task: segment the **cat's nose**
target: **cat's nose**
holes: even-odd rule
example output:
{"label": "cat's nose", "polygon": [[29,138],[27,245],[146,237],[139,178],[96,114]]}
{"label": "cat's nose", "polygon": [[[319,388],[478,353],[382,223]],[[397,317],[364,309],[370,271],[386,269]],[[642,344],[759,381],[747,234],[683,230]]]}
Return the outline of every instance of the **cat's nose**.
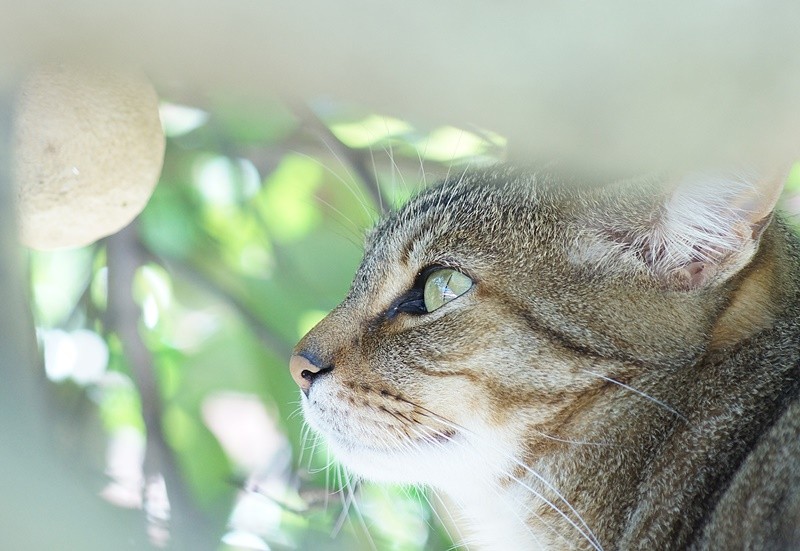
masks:
{"label": "cat's nose", "polygon": [[289,364],[291,375],[304,394],[308,395],[309,390],[315,378],[321,373],[330,370],[318,366],[306,357],[302,355],[293,355],[290,360]]}

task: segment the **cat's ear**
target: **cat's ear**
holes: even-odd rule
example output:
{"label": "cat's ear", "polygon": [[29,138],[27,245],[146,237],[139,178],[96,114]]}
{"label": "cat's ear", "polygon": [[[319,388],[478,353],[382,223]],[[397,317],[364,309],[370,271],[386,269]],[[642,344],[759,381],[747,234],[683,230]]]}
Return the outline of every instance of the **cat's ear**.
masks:
{"label": "cat's ear", "polygon": [[[606,228],[602,237],[607,248],[603,264],[613,269],[608,263],[618,263],[615,271],[622,271],[635,265],[644,266],[665,286],[671,288],[696,289],[720,283],[730,278],[748,264],[756,252],[763,232],[771,221],[774,209],[782,190],[787,171],[777,171],[768,175],[740,172],[733,174],[695,174],[685,178],[667,192],[666,198],[658,202],[654,212],[648,212],[645,217],[629,213]],[[595,240],[599,235],[595,232],[594,249],[600,244]]]}

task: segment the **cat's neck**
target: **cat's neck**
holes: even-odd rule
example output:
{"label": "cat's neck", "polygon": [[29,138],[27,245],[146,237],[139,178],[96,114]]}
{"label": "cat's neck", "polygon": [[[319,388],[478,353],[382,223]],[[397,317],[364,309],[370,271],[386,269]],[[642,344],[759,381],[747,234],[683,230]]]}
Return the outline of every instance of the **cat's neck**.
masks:
{"label": "cat's neck", "polygon": [[497,482],[485,483],[481,481],[469,487],[456,488],[452,491],[444,493],[443,500],[448,511],[457,511],[451,520],[456,524],[457,536],[469,549],[486,550],[517,549],[542,549],[551,548],[551,538],[544,527],[531,527],[527,518],[526,507],[520,507],[520,503],[529,501],[522,488],[502,487]]}
{"label": "cat's neck", "polygon": [[[553,499],[560,500],[560,496],[548,497],[549,490],[555,490],[542,483],[550,478],[550,474],[537,465],[535,469],[517,458],[525,456],[524,451],[500,449],[488,435],[471,434],[466,437],[471,440],[469,447],[474,451],[457,463],[453,464],[448,476],[440,477],[436,486],[444,505],[451,515],[450,519],[456,526],[458,539],[470,549],[482,550],[531,549],[553,549],[564,547],[564,540],[547,519],[537,523],[530,520],[539,516],[541,505]],[[526,430],[520,425],[519,430]]]}
{"label": "cat's neck", "polygon": [[472,549],[487,551],[514,549],[559,549],[563,548],[594,549],[602,548],[595,527],[596,518],[590,515],[592,507],[576,498],[566,485],[568,473],[575,471],[564,448],[554,457],[542,457],[525,462],[519,461],[515,457],[525,457],[525,452],[512,456],[489,458],[493,451],[476,442],[477,455],[486,456],[481,467],[474,469],[468,483],[455,479],[443,488],[445,504],[449,511],[458,511],[452,518],[456,524],[460,541]]}
{"label": "cat's neck", "polygon": [[[472,485],[454,485],[446,491],[463,512],[474,531],[463,536],[478,543],[476,549],[596,548],[647,540],[657,531],[674,531],[674,541],[688,544],[701,528],[703,512],[713,505],[719,480],[701,478],[691,473],[711,473],[724,479],[733,475],[745,454],[800,390],[792,371],[800,361],[790,348],[800,341],[797,322],[800,273],[800,247],[796,237],[779,223],[764,236],[763,245],[752,265],[731,287],[729,299],[722,309],[710,337],[708,352],[697,363],[681,367],[633,369],[623,384],[610,383],[570,414],[568,422],[557,425],[548,440],[541,440],[545,427],[531,426],[523,439],[530,446],[516,455],[524,465],[506,461],[494,461],[504,468],[472,477]],[[731,451],[726,444],[737,440],[741,449]],[[776,351],[773,359],[766,357],[769,350]]]}

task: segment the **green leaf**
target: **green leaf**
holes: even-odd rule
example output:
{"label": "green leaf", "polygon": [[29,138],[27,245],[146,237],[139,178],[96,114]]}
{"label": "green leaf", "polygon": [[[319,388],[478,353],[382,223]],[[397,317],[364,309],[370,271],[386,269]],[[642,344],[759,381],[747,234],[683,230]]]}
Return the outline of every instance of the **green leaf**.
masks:
{"label": "green leaf", "polygon": [[287,243],[298,240],[309,233],[323,219],[315,200],[315,193],[322,181],[323,168],[317,160],[297,155],[290,155],[285,157],[276,169],[268,178],[261,193],[255,199],[255,204],[261,213],[270,233],[278,242]]}

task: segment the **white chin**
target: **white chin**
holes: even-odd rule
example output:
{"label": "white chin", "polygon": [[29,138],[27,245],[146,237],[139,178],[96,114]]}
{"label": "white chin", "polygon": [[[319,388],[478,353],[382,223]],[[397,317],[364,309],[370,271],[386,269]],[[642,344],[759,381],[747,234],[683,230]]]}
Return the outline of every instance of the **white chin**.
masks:
{"label": "white chin", "polygon": [[399,448],[395,450],[343,445],[336,441],[336,438],[326,438],[330,449],[338,460],[356,474],[371,481],[402,484],[427,484],[438,486],[445,480],[453,477],[453,465],[463,464],[464,458],[463,446],[456,440],[460,437],[456,435],[454,440],[434,443],[422,442],[418,444],[411,444],[406,448]]}
{"label": "white chin", "polygon": [[[327,409],[324,420],[318,409],[304,398],[303,405],[306,420],[313,429],[322,435],[335,458],[355,474],[369,480],[383,483],[442,485],[464,476],[468,479],[474,475],[470,470],[475,462],[475,455],[467,452],[472,448],[463,434],[457,433],[451,437],[432,441],[419,440],[413,441],[399,441],[388,435],[375,434],[373,438],[368,436],[376,428],[359,423],[349,415]],[[322,401],[329,399],[324,387],[315,388],[315,400]],[[333,415],[339,415],[347,418],[345,423],[338,417],[337,422],[330,422]],[[344,428],[345,433],[340,433],[331,428],[338,425]]]}

